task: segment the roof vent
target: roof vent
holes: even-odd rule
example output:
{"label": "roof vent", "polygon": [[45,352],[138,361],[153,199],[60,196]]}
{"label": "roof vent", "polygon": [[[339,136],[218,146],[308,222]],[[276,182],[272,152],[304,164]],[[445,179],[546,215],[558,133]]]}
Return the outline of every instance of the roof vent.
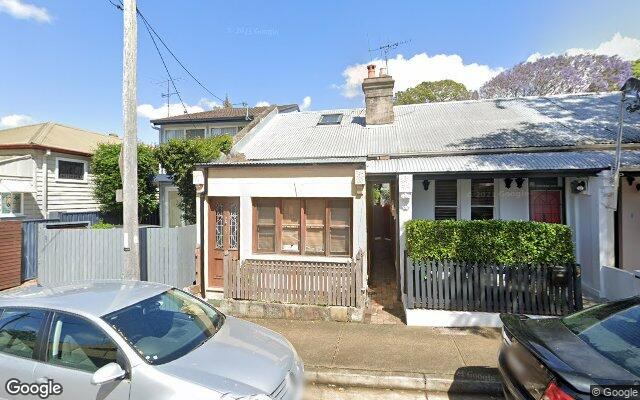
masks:
{"label": "roof vent", "polygon": [[320,119],[318,123],[318,125],[339,125],[341,122],[343,115],[344,114],[323,114]]}

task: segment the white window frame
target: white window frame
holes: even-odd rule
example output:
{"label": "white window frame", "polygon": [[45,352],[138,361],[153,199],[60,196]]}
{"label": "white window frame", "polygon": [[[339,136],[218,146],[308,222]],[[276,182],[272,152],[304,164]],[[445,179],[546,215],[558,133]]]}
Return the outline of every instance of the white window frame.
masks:
{"label": "white window frame", "polygon": [[180,139],[184,139],[186,136],[186,132],[184,128],[162,128],[160,138],[160,144],[164,143],[168,141],[166,137],[166,131],[177,131],[181,132],[180,137]]}
{"label": "white window frame", "polygon": [[[55,178],[55,182],[82,183],[88,183],[88,161],[84,160],[76,159],[72,158],[56,157]],[[59,162],[61,161],[71,162],[78,163],[82,163],[84,167],[84,175],[82,180],[71,179],[59,178]]]}
{"label": "white window frame", "polygon": [[[469,188],[470,192],[469,193],[470,198],[469,207],[470,207],[469,214],[469,218],[472,218],[472,214],[473,208],[483,208],[492,209],[492,216],[493,214],[492,220],[500,219],[496,215],[497,213],[496,200],[498,196],[496,190],[497,186],[495,178],[485,178],[487,179],[479,178],[471,178]],[[493,184],[493,205],[473,205],[473,180],[491,180]]]}
{"label": "white window frame", "polygon": [[221,130],[224,129],[235,129],[235,133],[231,133],[231,136],[235,136],[242,129],[237,126],[233,125],[228,125],[230,126],[210,126],[206,131],[205,137],[215,137],[224,135],[222,133],[218,134],[214,134],[213,131],[217,129]]}
{"label": "white window frame", "polygon": [[9,195],[20,194],[20,208],[21,212],[19,213],[3,213],[2,211],[1,202],[1,198],[0,201],[0,218],[20,217],[24,216],[24,194],[26,193],[0,193],[0,196],[5,195]]}

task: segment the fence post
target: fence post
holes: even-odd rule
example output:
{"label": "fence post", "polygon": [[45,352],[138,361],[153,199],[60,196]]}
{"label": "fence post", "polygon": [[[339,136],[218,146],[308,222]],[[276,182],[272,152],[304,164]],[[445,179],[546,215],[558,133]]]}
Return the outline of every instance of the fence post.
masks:
{"label": "fence post", "polygon": [[404,254],[405,275],[407,287],[407,309],[414,309],[414,297],[415,293],[414,288],[414,270],[415,266],[413,260],[409,260],[407,256],[407,252],[405,249]]}
{"label": "fence post", "polygon": [[580,264],[574,264],[574,271],[573,276],[574,282],[574,292],[575,304],[576,310],[583,310],[583,302],[581,286],[581,268]]}
{"label": "fence post", "polygon": [[229,298],[229,281],[230,273],[229,275],[230,268],[229,264],[230,258],[229,252],[225,251],[223,258],[223,293],[225,298]]}

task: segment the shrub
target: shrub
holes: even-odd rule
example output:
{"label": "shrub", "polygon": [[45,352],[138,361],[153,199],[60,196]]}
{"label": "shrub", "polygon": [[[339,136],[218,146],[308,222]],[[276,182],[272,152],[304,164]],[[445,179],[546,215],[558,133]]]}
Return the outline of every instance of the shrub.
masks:
{"label": "shrub", "polygon": [[104,221],[101,220],[96,223],[91,225],[91,228],[94,229],[112,229],[116,227],[116,225],[104,222]]}
{"label": "shrub", "polygon": [[[116,190],[122,188],[122,181],[118,162],[122,144],[100,144],[92,157],[91,168],[95,181],[94,193],[95,197],[100,204],[101,213],[108,215],[115,221],[122,222],[122,203],[116,202]],[[152,147],[144,144],[138,144],[138,204],[139,222],[158,210],[158,204],[157,187],[152,180],[158,171],[158,162]]]}
{"label": "shrub", "polygon": [[526,221],[479,220],[475,221],[449,221],[411,220],[405,224],[408,254],[413,260],[446,260],[491,263],[511,265],[536,263],[547,264],[566,264],[575,262],[573,245],[570,228],[565,225]]}
{"label": "shrub", "polygon": [[181,197],[179,206],[182,211],[184,220],[191,224],[195,223],[196,217],[196,205],[195,201],[196,193],[192,180],[193,169],[196,164],[208,162],[215,160],[223,153],[228,153],[233,143],[231,136],[226,135],[205,138],[173,139],[160,145],[156,150],[156,154],[159,162],[169,175],[171,175]]}

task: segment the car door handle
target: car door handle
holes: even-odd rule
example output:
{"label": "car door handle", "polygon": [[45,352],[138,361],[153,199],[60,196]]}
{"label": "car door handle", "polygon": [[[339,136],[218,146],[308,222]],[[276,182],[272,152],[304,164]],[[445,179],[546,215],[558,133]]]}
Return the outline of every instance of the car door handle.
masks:
{"label": "car door handle", "polygon": [[47,384],[50,379],[51,378],[45,377],[41,377],[37,379],[36,378],[36,383],[41,384]]}

